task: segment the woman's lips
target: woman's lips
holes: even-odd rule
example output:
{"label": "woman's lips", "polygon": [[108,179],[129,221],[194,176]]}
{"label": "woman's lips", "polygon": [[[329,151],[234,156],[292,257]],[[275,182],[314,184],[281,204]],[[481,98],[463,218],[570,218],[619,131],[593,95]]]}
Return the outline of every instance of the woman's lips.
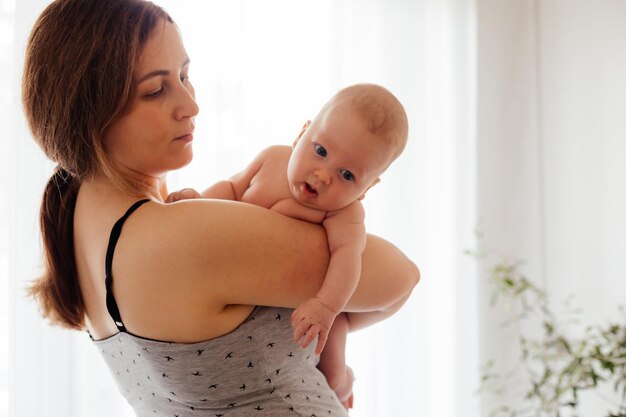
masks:
{"label": "woman's lips", "polygon": [[193,133],[191,132],[189,133],[188,133],[179,137],[175,138],[176,141],[180,141],[189,142],[193,140]]}

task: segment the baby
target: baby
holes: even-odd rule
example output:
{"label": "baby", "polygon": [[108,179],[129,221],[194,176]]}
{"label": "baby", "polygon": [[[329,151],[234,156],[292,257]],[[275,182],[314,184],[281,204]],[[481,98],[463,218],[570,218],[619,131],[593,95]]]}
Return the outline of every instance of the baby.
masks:
{"label": "baby", "polygon": [[[167,202],[199,197],[235,200],[259,205],[294,218],[322,224],[326,230],[330,255],[330,261],[324,282],[316,296],[304,302],[293,311],[291,322],[294,329],[294,341],[305,347],[318,336],[316,355],[323,351],[335,318],[341,313],[356,287],[360,276],[361,258],[365,245],[364,210],[361,201],[369,189],[380,181],[379,177],[403,151],[408,135],[407,116],[401,103],[386,88],[371,84],[357,84],[341,90],[326,103],[313,121],[307,121],[292,146],[272,146],[261,152],[246,169],[226,181],[219,182],[200,194],[189,188],[170,194]],[[333,350],[340,349],[345,342],[345,333],[342,343],[334,343]]]}

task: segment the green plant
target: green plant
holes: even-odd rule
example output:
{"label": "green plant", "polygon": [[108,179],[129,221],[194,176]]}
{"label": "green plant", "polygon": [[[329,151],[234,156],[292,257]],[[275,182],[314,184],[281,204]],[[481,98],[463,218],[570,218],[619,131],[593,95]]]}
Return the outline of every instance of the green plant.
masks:
{"label": "green plant", "polygon": [[[501,262],[490,268],[489,277],[494,287],[492,305],[502,301],[514,304],[516,313],[506,324],[518,324],[520,328],[521,373],[524,378],[524,409],[515,409],[505,404],[492,409],[491,417],[547,417],[578,416],[579,395],[582,391],[595,390],[602,384],[610,384],[621,399],[609,405],[606,417],[626,417],[626,315],[622,306],[620,310],[624,316],[623,322],[604,325],[588,325],[575,336],[571,336],[570,326],[577,323],[580,310],[572,309],[569,301],[565,304],[568,311],[559,315],[555,314],[548,294],[520,273],[520,262]],[[492,360],[485,365],[481,375],[481,391],[499,395],[504,385],[511,379],[512,375],[502,375],[494,371],[494,364]],[[535,335],[529,336],[521,324],[525,324],[526,328],[535,326]]]}

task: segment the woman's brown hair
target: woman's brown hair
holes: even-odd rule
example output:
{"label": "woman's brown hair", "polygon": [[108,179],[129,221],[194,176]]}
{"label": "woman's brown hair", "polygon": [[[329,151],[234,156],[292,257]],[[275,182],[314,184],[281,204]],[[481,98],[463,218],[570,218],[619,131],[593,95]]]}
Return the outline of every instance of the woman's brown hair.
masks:
{"label": "woman's brown hair", "polygon": [[136,185],[127,183],[117,172],[108,159],[102,146],[102,135],[106,128],[123,114],[130,104],[134,95],[134,76],[135,66],[144,45],[158,23],[172,20],[164,10],[150,2],[139,0],[58,0],[51,3],[39,17],[33,28],[27,45],[22,83],[22,100],[27,121],[35,140],[49,158],[58,164],[44,191],[40,215],[44,261],[44,273],[28,290],[39,301],[43,315],[56,324],[75,329],[84,329],[85,309],[78,281],[74,255],[73,224],[74,210],[80,182],[100,171],[125,190],[137,189]]}

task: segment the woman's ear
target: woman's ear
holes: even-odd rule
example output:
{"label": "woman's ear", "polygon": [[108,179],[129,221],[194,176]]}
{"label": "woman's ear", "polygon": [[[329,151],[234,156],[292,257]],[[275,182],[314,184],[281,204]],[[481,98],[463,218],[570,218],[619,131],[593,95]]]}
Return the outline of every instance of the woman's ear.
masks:
{"label": "woman's ear", "polygon": [[311,124],[311,120],[307,120],[303,126],[300,132],[294,142],[292,146],[292,147],[296,148],[295,147],[306,130]]}

